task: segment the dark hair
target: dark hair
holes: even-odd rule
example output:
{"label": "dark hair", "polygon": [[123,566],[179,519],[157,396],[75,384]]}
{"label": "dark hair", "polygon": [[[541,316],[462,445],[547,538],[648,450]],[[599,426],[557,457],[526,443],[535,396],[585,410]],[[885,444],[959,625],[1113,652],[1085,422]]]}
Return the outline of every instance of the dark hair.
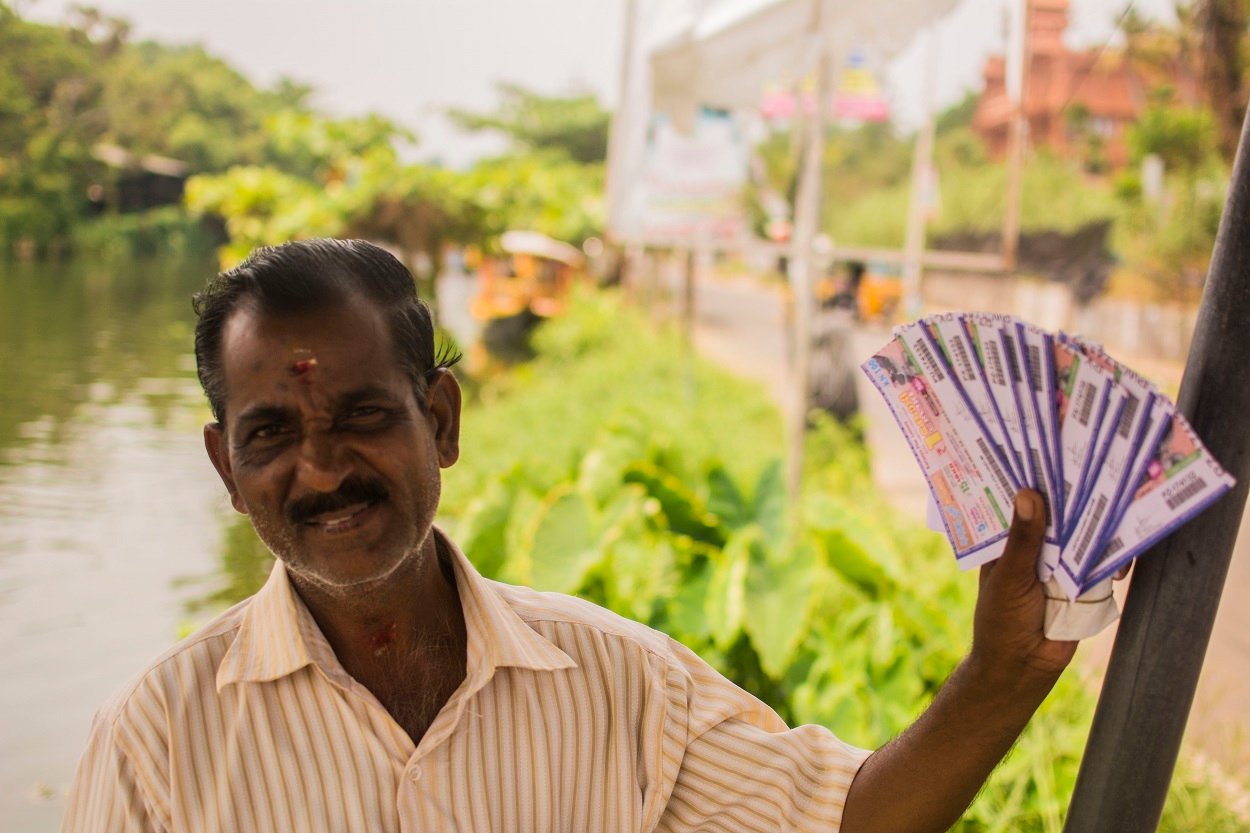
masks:
{"label": "dark hair", "polygon": [[217,275],[192,300],[198,319],[195,334],[197,372],[216,421],[225,424],[225,383],[221,350],[223,327],[233,312],[245,304],[253,304],[258,311],[277,316],[301,313],[359,296],[375,303],[387,316],[399,360],[412,381],[418,402],[423,404],[426,384],[435,372],[453,366],[461,355],[444,342],[436,349],[431,312],[418,297],[412,274],[399,260],[379,246],[360,240],[311,239],[256,249],[241,265]]}

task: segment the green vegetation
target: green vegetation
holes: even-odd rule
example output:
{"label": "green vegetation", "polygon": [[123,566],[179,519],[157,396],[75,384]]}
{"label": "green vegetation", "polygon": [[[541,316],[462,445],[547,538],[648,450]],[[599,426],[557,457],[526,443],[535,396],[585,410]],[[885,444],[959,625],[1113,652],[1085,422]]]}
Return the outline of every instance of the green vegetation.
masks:
{"label": "green vegetation", "polygon": [[493,113],[481,114],[454,108],[448,112],[451,119],[465,129],[497,131],[508,137],[516,150],[535,152],[551,151],[572,161],[588,165],[602,162],[606,158],[610,116],[593,95],[585,94],[562,98],[545,97],[517,84],[499,83],[497,87],[501,102]]}
{"label": "green vegetation", "polygon": [[[224,266],[236,262],[257,246],[318,235],[367,237],[389,242],[410,258],[437,270],[445,243],[485,245],[507,228],[528,228],[576,243],[601,229],[603,177],[609,115],[592,96],[547,97],[517,86],[501,85],[499,106],[491,113],[454,112],[453,117],[466,128],[503,132],[512,141],[508,153],[463,172],[401,162],[398,149],[418,137],[379,115],[332,119],[308,108],[309,88],[283,79],[271,89],[258,89],[228,64],[198,48],[131,41],[126,22],[80,9],[64,26],[27,22],[0,0],[0,256],[47,257],[77,251],[95,255],[177,253],[212,238],[211,230],[223,225],[228,244],[219,252]],[[136,175],[135,162],[151,155],[185,165],[187,213],[173,206],[122,214],[116,202],[120,180]],[[101,147],[116,148],[111,167],[102,160]]]}
{"label": "green vegetation", "polygon": [[527,228],[577,243],[601,228],[602,159],[586,161],[585,156],[604,150],[607,115],[593,100],[583,96],[570,99],[548,98],[510,86],[498,113],[476,116],[460,113],[456,118],[479,129],[505,130],[517,145],[505,156],[483,160],[464,173],[423,165],[401,163],[395,144],[416,138],[380,116],[335,121],[309,113],[284,112],[266,119],[270,165],[234,167],[220,175],[195,177],[188,185],[187,204],[194,213],[224,218],[230,242],[222,251],[223,265],[236,262],[257,246],[314,236],[359,236],[390,242],[409,255],[423,253],[431,267],[427,279],[438,269],[446,243],[488,245],[508,228]]}
{"label": "green vegetation", "polygon": [[151,154],[181,160],[190,174],[224,170],[233,165],[262,162],[269,144],[263,125],[266,114],[285,108],[301,110],[308,90],[286,80],[271,90],[259,90],[227,64],[196,47],[173,47],[151,42],[131,43],[128,24],[89,9],[76,10],[65,25],[52,26],[26,21],[0,0],[0,256],[17,253],[26,258],[62,254],[74,248],[88,250],[111,235],[87,230],[102,211],[110,222],[119,178],[130,172],[103,163],[96,149],[111,145],[125,150],[134,159]]}

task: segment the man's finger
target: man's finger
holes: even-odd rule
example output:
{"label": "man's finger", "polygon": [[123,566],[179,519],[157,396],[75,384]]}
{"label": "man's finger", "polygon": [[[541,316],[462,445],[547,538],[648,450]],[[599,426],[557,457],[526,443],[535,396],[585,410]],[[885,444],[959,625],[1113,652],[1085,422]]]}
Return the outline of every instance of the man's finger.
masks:
{"label": "man's finger", "polygon": [[1023,489],[1016,493],[1014,511],[1006,548],[995,572],[1003,574],[997,580],[1016,584],[1022,588],[1031,587],[1037,580],[1037,562],[1040,555],[1045,529],[1045,508],[1041,497],[1035,490]]}

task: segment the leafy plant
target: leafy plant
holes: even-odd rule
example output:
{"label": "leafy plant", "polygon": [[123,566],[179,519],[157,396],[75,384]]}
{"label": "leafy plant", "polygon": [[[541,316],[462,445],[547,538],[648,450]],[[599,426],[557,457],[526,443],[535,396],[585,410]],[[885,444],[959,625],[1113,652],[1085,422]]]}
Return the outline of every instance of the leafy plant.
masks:
{"label": "leafy plant", "polygon": [[[730,401],[717,388],[737,384],[695,363],[693,395],[675,385],[670,361],[676,344],[603,295],[579,298],[566,318],[543,325],[536,361],[515,376],[486,382],[466,415],[465,462],[483,453],[491,470],[448,473],[455,536],[484,574],[582,596],[664,631],[698,652],[720,671],[770,704],[791,724],[813,722],[828,726],[847,742],[875,748],[912,722],[967,650],[976,581],[957,570],[939,537],[894,518],[869,483],[866,453],[854,429],[818,416],[808,444],[809,465],[802,506],[788,506],[780,478],[778,425],[751,415],[766,404],[760,389],[738,388]],[[1067,674],[956,829],[963,831],[1058,831],[1073,788],[1094,699],[1077,674]],[[1247,830],[1212,793],[1206,781],[1182,769],[1165,815],[1164,829],[1196,830],[1197,809],[1210,814],[1212,829]],[[737,424],[703,420],[709,412],[740,409],[747,418]],[[455,482],[465,474],[473,484],[466,493]]]}

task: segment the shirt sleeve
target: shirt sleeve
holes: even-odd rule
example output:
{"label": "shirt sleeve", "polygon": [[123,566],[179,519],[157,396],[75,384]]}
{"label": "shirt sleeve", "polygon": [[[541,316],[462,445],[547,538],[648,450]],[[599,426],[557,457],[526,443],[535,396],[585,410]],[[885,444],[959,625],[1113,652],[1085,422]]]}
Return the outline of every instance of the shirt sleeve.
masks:
{"label": "shirt sleeve", "polygon": [[685,703],[684,714],[672,714],[669,718],[684,725],[686,737],[683,749],[671,759],[679,759],[667,805],[656,830],[665,833],[714,832],[838,831],[851,782],[872,751],[846,745],[825,727],[810,725],[789,729],[773,710],[720,675],[691,653],[679,648],[681,669],[674,684],[685,688],[684,697],[669,696],[669,703]]}
{"label": "shirt sleeve", "polygon": [[153,820],[128,760],[116,740],[113,725],[100,714],[94,720],[87,747],[80,760],[69,793],[66,810],[61,823],[61,833],[164,833],[167,828]]}

